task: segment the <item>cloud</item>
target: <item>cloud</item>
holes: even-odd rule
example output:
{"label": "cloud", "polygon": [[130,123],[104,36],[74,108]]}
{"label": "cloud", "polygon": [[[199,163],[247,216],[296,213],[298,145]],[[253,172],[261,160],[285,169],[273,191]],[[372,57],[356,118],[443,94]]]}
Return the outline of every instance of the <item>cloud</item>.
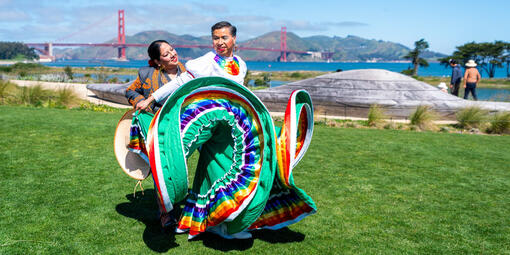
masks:
{"label": "cloud", "polygon": [[197,36],[205,35],[209,34],[209,30],[212,24],[214,24],[219,19],[212,15],[205,15],[200,12],[197,12],[191,5],[183,5],[179,6],[168,7],[146,8],[143,10],[133,10],[132,12],[126,13],[126,18],[127,34],[132,34],[143,31],[152,30],[165,30],[171,33],[178,34],[189,34]]}
{"label": "cloud", "polygon": [[323,23],[328,26],[341,27],[356,27],[365,26],[369,26],[369,24],[364,23],[360,22],[350,21],[345,21],[341,22],[329,22]]}
{"label": "cloud", "polygon": [[214,4],[206,4],[197,2],[193,2],[192,4],[200,9],[204,11],[227,14],[229,12],[229,8],[228,7],[224,5]]}
{"label": "cloud", "polygon": [[46,24],[50,25],[57,26],[66,21],[66,17],[70,15],[66,15],[67,11],[63,11],[60,9],[56,7],[39,7],[35,8],[35,7],[31,9],[31,13],[30,13],[34,20],[34,23],[41,24]]}
{"label": "cloud", "polygon": [[328,28],[325,26],[317,23],[315,24],[308,21],[300,20],[285,20],[287,21],[283,21],[279,22],[279,26],[277,26],[278,28],[281,26],[286,26],[288,31],[326,31]]}
{"label": "cloud", "polygon": [[232,23],[252,23],[254,22],[259,23],[266,22],[270,22],[274,20],[272,17],[256,15],[231,15],[233,16],[228,16],[226,20],[231,22]]}
{"label": "cloud", "polygon": [[[117,34],[117,10],[124,9],[126,22],[126,35],[132,35],[142,31],[155,30],[164,30],[178,35],[187,34],[198,36],[208,35],[211,25],[222,20],[226,20],[238,27],[238,39],[245,40],[271,31],[279,31],[282,26],[286,26],[289,32],[314,33],[320,33],[341,28],[370,26],[365,23],[353,21],[329,22],[312,22],[298,18],[280,19],[276,16],[270,16],[248,10],[233,13],[226,4],[212,4],[199,2],[166,4],[149,4],[136,1],[111,1],[107,2],[93,1],[77,1],[73,5],[65,4],[60,0],[55,0],[51,2],[39,1],[22,1],[0,0],[0,6],[5,7],[0,9],[0,24],[5,24],[0,32],[0,39],[5,40],[12,37],[26,41],[53,41],[57,39],[64,38],[61,42],[101,42],[115,38]],[[26,30],[20,31],[21,27]]]}
{"label": "cloud", "polygon": [[1,7],[8,5],[14,1],[11,0],[0,0],[0,6],[3,6]]}
{"label": "cloud", "polygon": [[8,9],[4,9],[0,11],[0,22],[12,23],[13,22],[19,22],[24,21],[22,22],[30,21],[31,19],[29,15],[25,12],[16,9],[6,10]]}

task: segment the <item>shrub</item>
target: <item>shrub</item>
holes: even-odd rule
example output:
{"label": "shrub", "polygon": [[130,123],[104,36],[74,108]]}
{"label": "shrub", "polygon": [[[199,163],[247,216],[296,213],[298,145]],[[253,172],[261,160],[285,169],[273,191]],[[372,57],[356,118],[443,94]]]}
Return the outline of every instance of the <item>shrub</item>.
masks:
{"label": "shrub", "polygon": [[359,127],[357,123],[355,122],[346,122],[345,125],[346,127],[351,128],[357,128]]}
{"label": "shrub", "polygon": [[411,76],[413,73],[413,69],[404,69],[406,70],[402,70],[401,73],[405,75]]}
{"label": "shrub", "polygon": [[264,73],[263,78],[263,82],[264,80],[265,84],[269,84],[271,81],[271,74],[269,73]]}
{"label": "shrub", "polygon": [[244,80],[244,85],[248,86],[251,79],[250,80],[250,76],[251,74],[249,70],[246,72],[246,74]]}
{"label": "shrub", "polygon": [[48,93],[47,91],[43,89],[41,85],[35,85],[37,86],[26,87],[22,87],[18,90],[17,99],[18,103],[36,106],[42,106],[43,102],[47,100],[48,98]]}
{"label": "shrub", "polygon": [[99,73],[98,71],[96,78],[97,76],[97,82],[102,83],[106,83],[107,79],[108,79],[108,75],[106,70],[102,65],[99,69]]}
{"label": "shrub", "polygon": [[0,66],[0,72],[10,73],[12,70],[12,66]]}
{"label": "shrub", "polygon": [[436,113],[432,110],[430,106],[426,105],[419,105],[415,111],[409,116],[411,126],[415,126],[421,129],[422,130],[426,130],[435,129],[436,127],[434,124],[434,120],[437,119],[437,113]]}
{"label": "shrub", "polygon": [[484,110],[479,107],[475,106],[471,106],[463,109],[458,112],[457,111],[456,118],[458,122],[458,126],[461,128],[476,128],[478,127],[486,121],[486,116],[488,113],[488,111]]}
{"label": "shrub", "polygon": [[267,84],[264,80],[260,79],[255,79],[254,83],[256,87],[257,86],[266,86]]}
{"label": "shrub", "polygon": [[292,78],[300,78],[303,76],[298,72],[294,72],[289,76]]}
{"label": "shrub", "polygon": [[387,123],[382,127],[385,129],[391,130],[402,129],[403,127],[404,126],[400,123],[399,123],[389,122],[391,123]]}
{"label": "shrub", "polygon": [[109,79],[108,82],[109,83],[118,83],[119,82],[119,78],[117,77],[113,77]]}
{"label": "shrub", "polygon": [[73,80],[73,72],[71,67],[70,66],[66,66],[64,69],[64,71],[66,75],[69,80]]}
{"label": "shrub", "polygon": [[383,121],[383,119],[387,118],[382,108],[375,104],[373,105],[371,105],[368,114],[368,120],[367,122],[368,126],[375,126],[379,123]]}
{"label": "shrub", "polygon": [[4,103],[5,99],[7,96],[7,92],[10,86],[10,84],[9,82],[0,80],[0,102],[3,103]]}
{"label": "shrub", "polygon": [[490,120],[490,125],[487,131],[490,133],[501,134],[506,133],[510,133],[510,112],[499,112],[495,114],[494,114]]}
{"label": "shrub", "polygon": [[439,131],[441,132],[448,133],[450,132],[450,128],[449,128],[446,126],[442,126]]}
{"label": "shrub", "polygon": [[76,101],[77,97],[73,90],[67,87],[65,87],[58,90],[57,91],[57,96],[56,100],[57,106],[69,106],[74,102]]}

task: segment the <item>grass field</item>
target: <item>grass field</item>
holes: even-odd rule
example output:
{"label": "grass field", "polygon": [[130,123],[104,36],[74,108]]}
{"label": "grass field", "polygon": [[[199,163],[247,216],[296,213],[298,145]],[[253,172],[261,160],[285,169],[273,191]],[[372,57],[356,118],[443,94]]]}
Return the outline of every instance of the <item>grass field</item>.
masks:
{"label": "grass field", "polygon": [[127,177],[117,165],[112,148],[115,126],[122,113],[104,113],[88,111],[0,106],[0,119],[3,125],[0,135],[0,160],[3,164],[0,173],[0,254],[144,254],[157,253],[184,254],[214,254],[229,251],[234,254],[479,254],[510,254],[510,136],[496,136],[367,129],[316,127],[311,147],[294,172],[295,182],[312,197],[318,206],[318,213],[280,231],[256,231],[253,239],[242,241],[227,241],[207,233],[192,241],[187,241],[187,235],[162,234],[156,214],[156,207],[151,179],[144,181],[145,196],[138,192],[135,199],[132,194],[135,181]]}

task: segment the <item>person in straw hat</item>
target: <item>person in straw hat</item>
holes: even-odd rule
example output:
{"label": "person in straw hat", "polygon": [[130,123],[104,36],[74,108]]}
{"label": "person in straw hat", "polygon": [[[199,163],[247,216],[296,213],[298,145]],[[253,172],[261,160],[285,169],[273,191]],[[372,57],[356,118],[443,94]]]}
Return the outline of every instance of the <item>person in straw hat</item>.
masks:
{"label": "person in straw hat", "polygon": [[468,96],[470,91],[475,101],[476,99],[477,101],[476,91],[476,87],[477,83],[481,80],[481,76],[476,67],[477,65],[475,61],[473,60],[469,60],[465,65],[467,69],[466,70],[464,76],[464,89],[465,87],[464,99],[468,99]]}

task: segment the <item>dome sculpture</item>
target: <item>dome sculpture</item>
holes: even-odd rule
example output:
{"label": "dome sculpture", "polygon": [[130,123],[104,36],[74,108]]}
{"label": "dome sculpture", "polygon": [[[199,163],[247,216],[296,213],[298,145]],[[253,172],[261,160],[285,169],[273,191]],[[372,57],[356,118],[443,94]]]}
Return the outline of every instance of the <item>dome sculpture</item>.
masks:
{"label": "dome sculpture", "polygon": [[454,119],[456,111],[469,106],[475,106],[492,111],[510,111],[510,103],[483,101],[473,101],[465,100],[442,91],[433,86],[402,74],[380,69],[359,69],[322,75],[317,77],[293,82],[277,87],[253,91],[272,112],[283,112],[286,104],[286,97],[292,90],[305,89],[311,96],[316,110],[320,114],[331,116],[366,117],[371,105],[376,104],[383,108],[386,114],[394,118],[406,118],[420,105],[429,105],[440,114],[443,119]]}

